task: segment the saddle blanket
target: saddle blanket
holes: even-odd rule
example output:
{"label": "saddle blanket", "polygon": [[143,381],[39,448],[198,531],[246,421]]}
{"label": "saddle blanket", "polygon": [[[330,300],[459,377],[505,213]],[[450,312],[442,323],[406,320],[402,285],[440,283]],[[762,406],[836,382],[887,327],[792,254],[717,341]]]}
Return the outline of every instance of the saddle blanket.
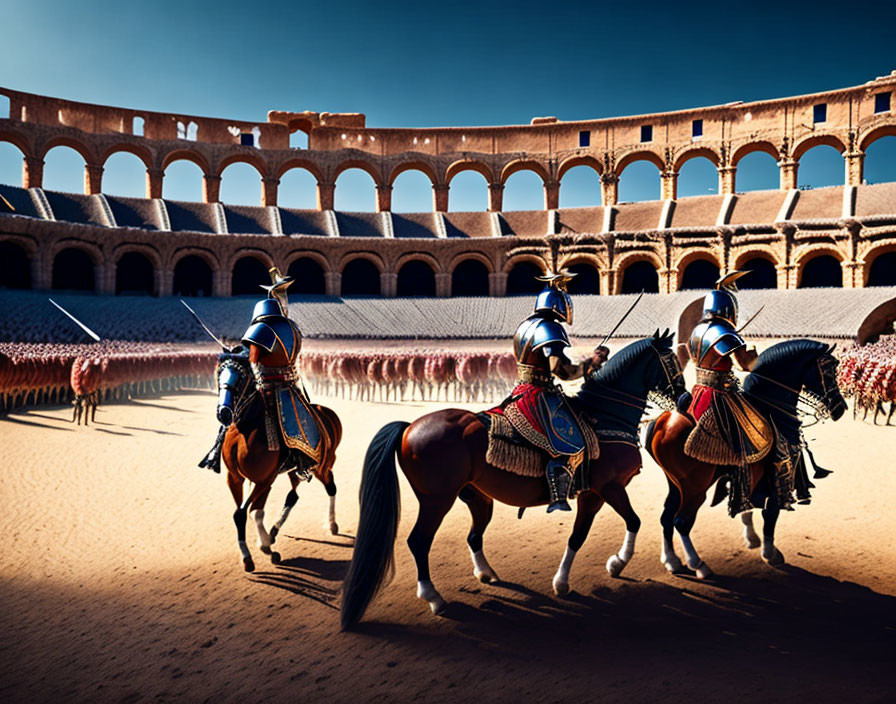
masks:
{"label": "saddle blanket", "polygon": [[686,454],[700,461],[718,465],[733,465],[738,466],[755,462],[766,456],[773,447],[775,437],[772,428],[759,412],[739,394],[726,392],[697,384],[694,389],[690,412],[698,422],[688,437],[684,449]]}
{"label": "saddle blanket", "polygon": [[288,448],[300,450],[316,463],[320,461],[323,445],[321,433],[319,428],[317,415],[301,391],[294,384],[276,389],[277,412],[282,440]]}

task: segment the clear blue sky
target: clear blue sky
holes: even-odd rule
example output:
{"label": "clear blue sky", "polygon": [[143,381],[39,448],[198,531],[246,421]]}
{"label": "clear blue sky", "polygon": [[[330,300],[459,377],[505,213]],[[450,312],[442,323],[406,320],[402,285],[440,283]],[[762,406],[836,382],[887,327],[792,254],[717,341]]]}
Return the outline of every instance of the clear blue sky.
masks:
{"label": "clear blue sky", "polygon": [[[0,0],[0,86],[88,102],[263,122],[269,109],[364,112],[369,126],[448,126],[528,123],[533,116],[553,115],[566,120],[617,116],[800,94],[859,84],[896,69],[896,4],[862,1],[806,4],[773,2],[731,3],[626,2],[503,2],[383,3],[347,1],[338,3],[201,1],[130,3],[103,1]],[[842,159],[824,146],[806,155],[799,183],[815,186],[843,183]],[[130,155],[117,155],[107,166],[104,191],[142,195],[144,175]],[[60,148],[47,157],[46,188],[82,190],[80,159]],[[224,201],[258,203],[259,183],[249,166],[235,165],[225,172],[221,195]],[[349,172],[337,184],[337,207],[348,210],[373,208],[373,186],[366,175]],[[620,183],[621,200],[641,200],[660,196],[656,168],[635,163]],[[422,174],[403,175],[394,192],[395,210],[430,210],[432,196]],[[777,187],[777,172],[770,157],[756,154],[738,172],[738,190]],[[512,176],[505,193],[506,208],[541,208],[541,185],[532,173]],[[596,177],[582,168],[563,180],[561,206],[592,204],[599,195]],[[452,183],[451,209],[484,209],[486,187],[470,172]],[[718,179],[710,164],[694,160],[680,177],[680,196],[714,192]],[[199,177],[185,162],[169,169],[165,197],[198,200]],[[887,138],[869,152],[867,180],[894,180],[895,138]],[[280,192],[285,205],[313,207],[313,180],[297,172],[286,179]],[[20,184],[20,156],[12,146],[0,143],[0,181]]]}

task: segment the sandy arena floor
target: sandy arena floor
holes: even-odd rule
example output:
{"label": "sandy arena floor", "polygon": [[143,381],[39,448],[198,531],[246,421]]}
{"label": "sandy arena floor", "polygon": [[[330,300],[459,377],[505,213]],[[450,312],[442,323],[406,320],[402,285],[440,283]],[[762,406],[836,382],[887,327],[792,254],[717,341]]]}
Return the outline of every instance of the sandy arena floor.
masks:
{"label": "sandy arena floor", "polygon": [[[819,483],[812,505],[781,516],[777,542],[790,565],[771,569],[741,543],[739,524],[728,519],[722,507],[702,509],[692,536],[703,557],[719,576],[709,583],[667,574],[659,562],[659,514],[665,491],[664,476],[648,457],[629,491],[643,524],[636,555],[621,579],[610,579],[603,564],[619,548],[625,526],[609,508],[602,510],[574,566],[569,598],[554,598],[550,582],[564,548],[572,519],[531,509],[520,522],[515,509],[498,504],[484,546],[503,583],[487,587],[473,580],[465,538],[470,516],[458,501],[436,538],[432,556],[433,580],[452,605],[446,618],[435,618],[416,596],[413,562],[404,541],[413,523],[417,503],[402,475],[403,512],[397,547],[397,574],[356,633],[338,631],[339,588],[351,556],[361,464],[368,441],[390,419],[411,419],[445,404],[366,404],[328,398],[348,429],[336,466],[340,536],[331,536],[324,526],[327,499],[319,482],[300,486],[301,499],[277,542],[284,563],[274,568],[255,547],[254,525],[248,526],[259,571],[249,576],[242,571],[232,519],[233,504],[222,477],[195,466],[215,436],[213,394],[195,393],[100,407],[97,426],[73,428],[67,407],[19,413],[0,421],[4,451],[0,575],[0,697],[4,702],[467,701],[511,702],[764,701],[896,701],[896,510],[896,430],[845,419],[809,430],[817,460],[837,473]],[[281,505],[289,483],[280,479],[268,505],[269,524]]]}

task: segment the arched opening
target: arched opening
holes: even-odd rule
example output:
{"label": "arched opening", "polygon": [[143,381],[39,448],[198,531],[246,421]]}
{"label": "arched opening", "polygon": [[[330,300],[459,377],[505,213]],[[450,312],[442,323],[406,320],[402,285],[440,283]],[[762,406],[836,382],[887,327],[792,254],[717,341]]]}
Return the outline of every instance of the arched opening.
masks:
{"label": "arched opening", "polygon": [[520,170],[509,176],[505,182],[502,210],[507,211],[530,210],[543,210],[545,202],[544,195],[544,182],[538,174],[530,170]]}
{"label": "arched opening", "polygon": [[165,170],[163,178],[163,198],[178,201],[186,201],[201,202],[203,198],[203,173],[200,167],[192,161],[182,159],[173,161]]}
{"label": "arched opening", "polygon": [[449,211],[488,211],[488,184],[484,176],[476,171],[469,170],[459,173],[451,179],[449,193]]}
{"label": "arched opening", "polygon": [[863,177],[865,182],[870,184],[896,181],[896,136],[885,136],[874,141],[866,148],[863,169]]}
{"label": "arched opening", "polygon": [[838,287],[842,287],[842,269],[839,261],[831,255],[819,255],[808,261],[803,268],[798,287],[803,288]]}
{"label": "arched opening", "polygon": [[780,184],[780,174],[776,159],[766,152],[756,151],[748,154],[738,161],[735,176],[735,190],[740,193],[752,191],[778,189]]}
{"label": "arched opening", "polygon": [[658,273],[654,265],[648,261],[642,260],[633,263],[626,267],[622,273],[622,279],[620,289],[620,293],[624,294],[645,292],[650,293],[659,293],[659,278]]}
{"label": "arched opening", "polygon": [[799,158],[798,179],[798,187],[803,188],[818,188],[830,186],[843,185],[844,181],[844,159],[835,147],[827,145],[819,145],[810,149]]}
{"label": "arched opening", "polygon": [[90,255],[82,249],[74,248],[66,248],[57,253],[53,260],[51,289],[58,290],[95,291],[95,267]]}
{"label": "arched opening", "polygon": [[256,257],[249,255],[241,258],[234,264],[232,283],[232,296],[249,295],[260,296],[263,292],[260,286],[271,284],[267,266]]}
{"label": "arched opening", "polygon": [[618,198],[620,202],[635,202],[659,200],[661,195],[661,186],[659,170],[656,165],[648,161],[634,161],[625,167],[619,178],[618,191]]}
{"label": "arched opening", "polygon": [[883,253],[874,258],[870,265],[867,286],[871,287],[876,286],[896,286],[896,252],[892,251]]}
{"label": "arched opening", "polygon": [[312,210],[317,209],[317,179],[311,172],[303,168],[292,168],[281,176],[278,188],[278,206],[286,208]]}
{"label": "arched opening", "polygon": [[31,289],[31,271],[30,260],[24,248],[12,242],[0,242],[0,289]]}
{"label": "arched opening", "polygon": [[452,296],[489,296],[489,271],[485,264],[475,259],[468,259],[459,263],[452,272]]}
{"label": "arched opening", "polygon": [[58,146],[53,148],[46,154],[45,159],[43,181],[43,189],[71,193],[83,193],[85,180],[85,161],[81,154],[74,149],[66,146]]}
{"label": "arched opening", "polygon": [[309,134],[301,129],[297,128],[290,133],[289,142],[290,149],[309,149]]}
{"label": "arched opening", "polygon": [[340,173],[336,181],[335,194],[335,209],[350,212],[375,212],[377,201],[374,180],[369,173],[359,168],[351,168]]}
{"label": "arched opening", "polygon": [[740,269],[750,272],[737,280],[737,286],[742,289],[773,289],[777,288],[777,273],[775,265],[770,261],[763,257],[754,257],[741,264]]}
{"label": "arched opening", "polygon": [[116,268],[116,275],[115,292],[119,295],[152,295],[154,287],[154,275],[152,263],[146,256],[138,252],[126,252],[118,261]]}
{"label": "arched opening", "polygon": [[237,205],[248,205],[257,206],[261,204],[261,177],[257,169],[248,163],[236,162],[229,165],[221,172],[220,199],[222,203]]}
{"label": "arched opening", "polygon": [[581,294],[596,295],[600,293],[600,276],[596,267],[586,262],[579,262],[567,267],[569,271],[577,275],[568,285],[567,290],[572,294]]}
{"label": "arched opening", "polygon": [[507,295],[531,295],[536,294],[541,291],[544,286],[543,282],[538,281],[536,277],[543,276],[543,270],[533,262],[529,261],[523,261],[518,263],[512,268],[508,274],[506,290]]}
{"label": "arched opening", "polygon": [[688,264],[682,273],[681,283],[679,288],[682,290],[703,289],[712,289],[719,277],[719,268],[715,263],[705,259],[695,259]]}
{"label": "arched opening", "polygon": [[173,288],[173,293],[178,296],[195,297],[211,296],[213,289],[213,275],[211,267],[204,259],[196,255],[187,255],[180,259],[174,267]]}
{"label": "arched opening", "polygon": [[23,163],[24,157],[23,153],[14,145],[8,142],[0,141],[0,183],[18,187],[22,186]]}
{"label": "arched opening", "polygon": [[432,297],[436,295],[434,270],[423,260],[412,260],[405,263],[399,270],[397,274],[397,297]]}
{"label": "arched opening", "polygon": [[677,180],[677,197],[684,197],[718,194],[719,176],[716,167],[708,158],[700,156],[689,159],[681,166]]}
{"label": "arched opening", "polygon": [[132,134],[135,136],[144,136],[144,128],[145,122],[143,117],[135,116],[132,120]]}
{"label": "arched opening", "polygon": [[111,155],[105,162],[102,183],[102,192],[111,195],[139,198],[146,197],[146,166],[137,156],[129,152],[121,151]]}
{"label": "arched opening", "polygon": [[412,169],[403,172],[394,180],[392,194],[392,211],[397,212],[427,212],[433,210],[433,195],[432,182],[426,174],[418,170]]}
{"label": "arched opening", "polygon": [[290,293],[303,294],[322,294],[326,293],[325,277],[323,269],[318,262],[309,257],[301,257],[290,263],[287,273],[295,279],[294,283],[288,289]]}
{"label": "arched opening", "polygon": [[376,266],[370,261],[364,258],[356,258],[346,264],[342,271],[341,288],[343,296],[364,295],[380,295],[380,274]]}
{"label": "arched opening", "polygon": [[602,194],[599,174],[591,166],[581,165],[569,169],[563,176],[561,180],[559,203],[561,208],[593,207],[602,205]]}

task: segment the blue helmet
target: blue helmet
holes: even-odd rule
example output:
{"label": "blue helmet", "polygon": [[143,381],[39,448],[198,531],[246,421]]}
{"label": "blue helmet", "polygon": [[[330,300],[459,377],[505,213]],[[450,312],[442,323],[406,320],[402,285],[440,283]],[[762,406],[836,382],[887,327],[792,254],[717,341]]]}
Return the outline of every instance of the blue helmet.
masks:
{"label": "blue helmet", "polygon": [[275,298],[266,298],[255,304],[251,322],[255,323],[270,317],[284,317],[285,314],[281,306],[280,301]]}
{"label": "blue helmet", "polygon": [[553,286],[549,284],[537,295],[534,312],[548,312],[558,319],[572,325],[573,315],[573,306],[572,301],[569,295],[566,291]]}
{"label": "blue helmet", "polygon": [[738,303],[735,295],[737,291],[736,280],[745,275],[749,271],[734,271],[720,278],[716,283],[716,289],[709,292],[704,299],[703,310],[704,319],[712,317],[722,319],[728,322],[733,326],[737,325],[738,309]]}

